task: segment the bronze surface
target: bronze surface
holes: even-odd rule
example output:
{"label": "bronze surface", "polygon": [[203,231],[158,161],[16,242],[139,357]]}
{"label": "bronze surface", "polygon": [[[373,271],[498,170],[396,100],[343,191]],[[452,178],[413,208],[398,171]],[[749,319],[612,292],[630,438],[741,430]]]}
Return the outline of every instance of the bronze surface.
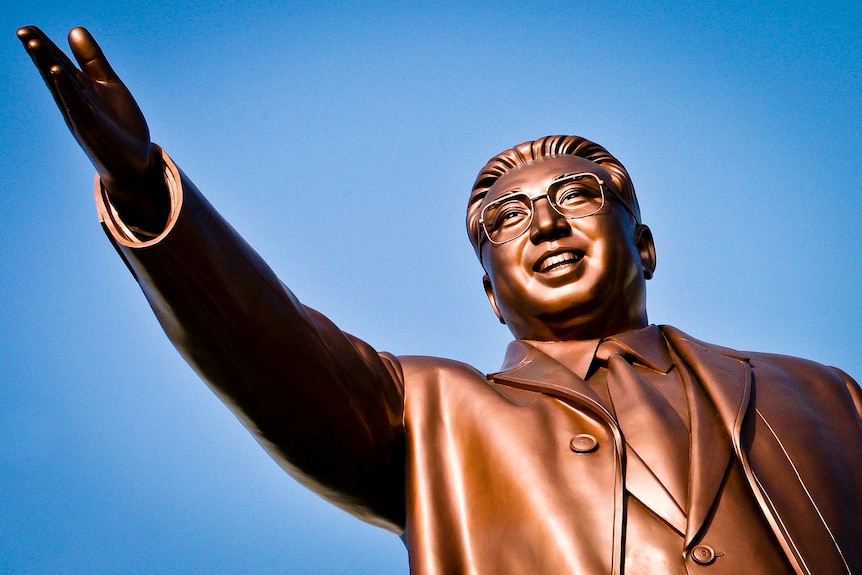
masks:
{"label": "bronze surface", "polygon": [[[413,573],[862,573],[862,390],[842,371],[797,358],[735,351],[700,342],[672,327],[648,325],[645,284],[657,267],[652,233],[642,222],[632,183],[622,165],[600,146],[575,136],[553,136],[521,144],[491,160],[481,171],[468,206],[468,230],[485,271],[484,286],[492,308],[514,334],[502,371],[486,376],[457,361],[381,354],[299,302],[150,137],[143,114],[87,30],[74,28],[68,38],[78,67],[35,26],[18,32],[71,131],[97,170],[96,199],[101,221],[176,348],[287,471],[305,485],[360,518],[404,535]],[[560,178],[583,171],[594,174],[613,189],[600,213],[567,220],[542,195]],[[484,242],[475,218],[485,204],[515,191],[533,197],[530,229],[504,244]],[[640,413],[625,389],[633,384],[649,416]],[[602,340],[616,344],[610,360],[595,352]]]}

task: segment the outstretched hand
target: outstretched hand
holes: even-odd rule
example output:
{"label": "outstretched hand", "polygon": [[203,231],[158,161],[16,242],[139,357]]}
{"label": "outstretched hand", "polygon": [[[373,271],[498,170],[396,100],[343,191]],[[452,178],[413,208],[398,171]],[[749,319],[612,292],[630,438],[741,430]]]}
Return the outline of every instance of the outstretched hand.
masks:
{"label": "outstretched hand", "polygon": [[69,32],[69,44],[80,69],[36,26],[19,28],[17,34],[48,87],[70,130],[99,173],[110,198],[130,224],[158,233],[167,219],[168,199],[161,173],[161,162],[151,142],[146,121],[132,95],[116,74],[93,37],[85,28],[76,27]]}

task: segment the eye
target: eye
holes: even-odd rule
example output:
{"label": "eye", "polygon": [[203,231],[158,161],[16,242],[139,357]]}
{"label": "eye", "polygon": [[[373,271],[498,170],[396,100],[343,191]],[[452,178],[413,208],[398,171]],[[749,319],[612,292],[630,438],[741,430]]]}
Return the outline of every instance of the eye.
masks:
{"label": "eye", "polygon": [[582,201],[583,194],[582,190],[576,186],[571,185],[563,188],[559,193],[557,197],[557,204],[562,207]]}
{"label": "eye", "polygon": [[525,215],[524,209],[510,207],[500,211],[502,212],[498,215],[498,219],[503,220],[515,218]]}
{"label": "eye", "polygon": [[493,217],[493,221],[495,226],[513,225],[522,219],[529,216],[529,212],[519,205],[513,203],[501,207],[500,209],[496,211]]}
{"label": "eye", "polygon": [[592,178],[584,177],[566,183],[557,190],[555,197],[555,202],[558,207],[564,210],[580,210],[595,203],[601,196],[601,190],[598,182]]}
{"label": "eye", "polygon": [[510,198],[497,204],[490,205],[486,210],[484,219],[489,227],[495,229],[516,226],[530,217],[530,210],[520,198]]}

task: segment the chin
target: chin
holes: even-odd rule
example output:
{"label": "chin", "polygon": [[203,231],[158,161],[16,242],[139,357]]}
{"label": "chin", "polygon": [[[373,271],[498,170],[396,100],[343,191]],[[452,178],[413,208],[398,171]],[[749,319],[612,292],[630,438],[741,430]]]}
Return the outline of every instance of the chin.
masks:
{"label": "chin", "polygon": [[535,317],[544,321],[576,321],[581,317],[600,313],[601,302],[591,295],[590,291],[580,286],[570,285],[558,288],[554,288],[543,298],[537,299],[534,293],[532,298],[534,302],[532,310]]}
{"label": "chin", "polygon": [[548,299],[536,304],[528,315],[535,323],[535,330],[553,334],[555,339],[593,339],[605,337],[631,329],[639,328],[646,325],[645,305],[630,305],[634,301],[642,301],[642,298],[619,298],[610,294],[596,298],[595,293],[585,294],[580,289],[553,299]]}

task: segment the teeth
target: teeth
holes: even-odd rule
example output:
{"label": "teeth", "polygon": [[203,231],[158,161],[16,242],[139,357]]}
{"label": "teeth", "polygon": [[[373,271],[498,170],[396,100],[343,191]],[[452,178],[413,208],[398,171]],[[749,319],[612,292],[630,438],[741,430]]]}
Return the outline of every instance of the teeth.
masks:
{"label": "teeth", "polygon": [[583,253],[567,252],[569,251],[555,254],[548,257],[541,261],[539,271],[544,272],[554,267],[568,263],[573,263],[578,261],[583,257]]}

